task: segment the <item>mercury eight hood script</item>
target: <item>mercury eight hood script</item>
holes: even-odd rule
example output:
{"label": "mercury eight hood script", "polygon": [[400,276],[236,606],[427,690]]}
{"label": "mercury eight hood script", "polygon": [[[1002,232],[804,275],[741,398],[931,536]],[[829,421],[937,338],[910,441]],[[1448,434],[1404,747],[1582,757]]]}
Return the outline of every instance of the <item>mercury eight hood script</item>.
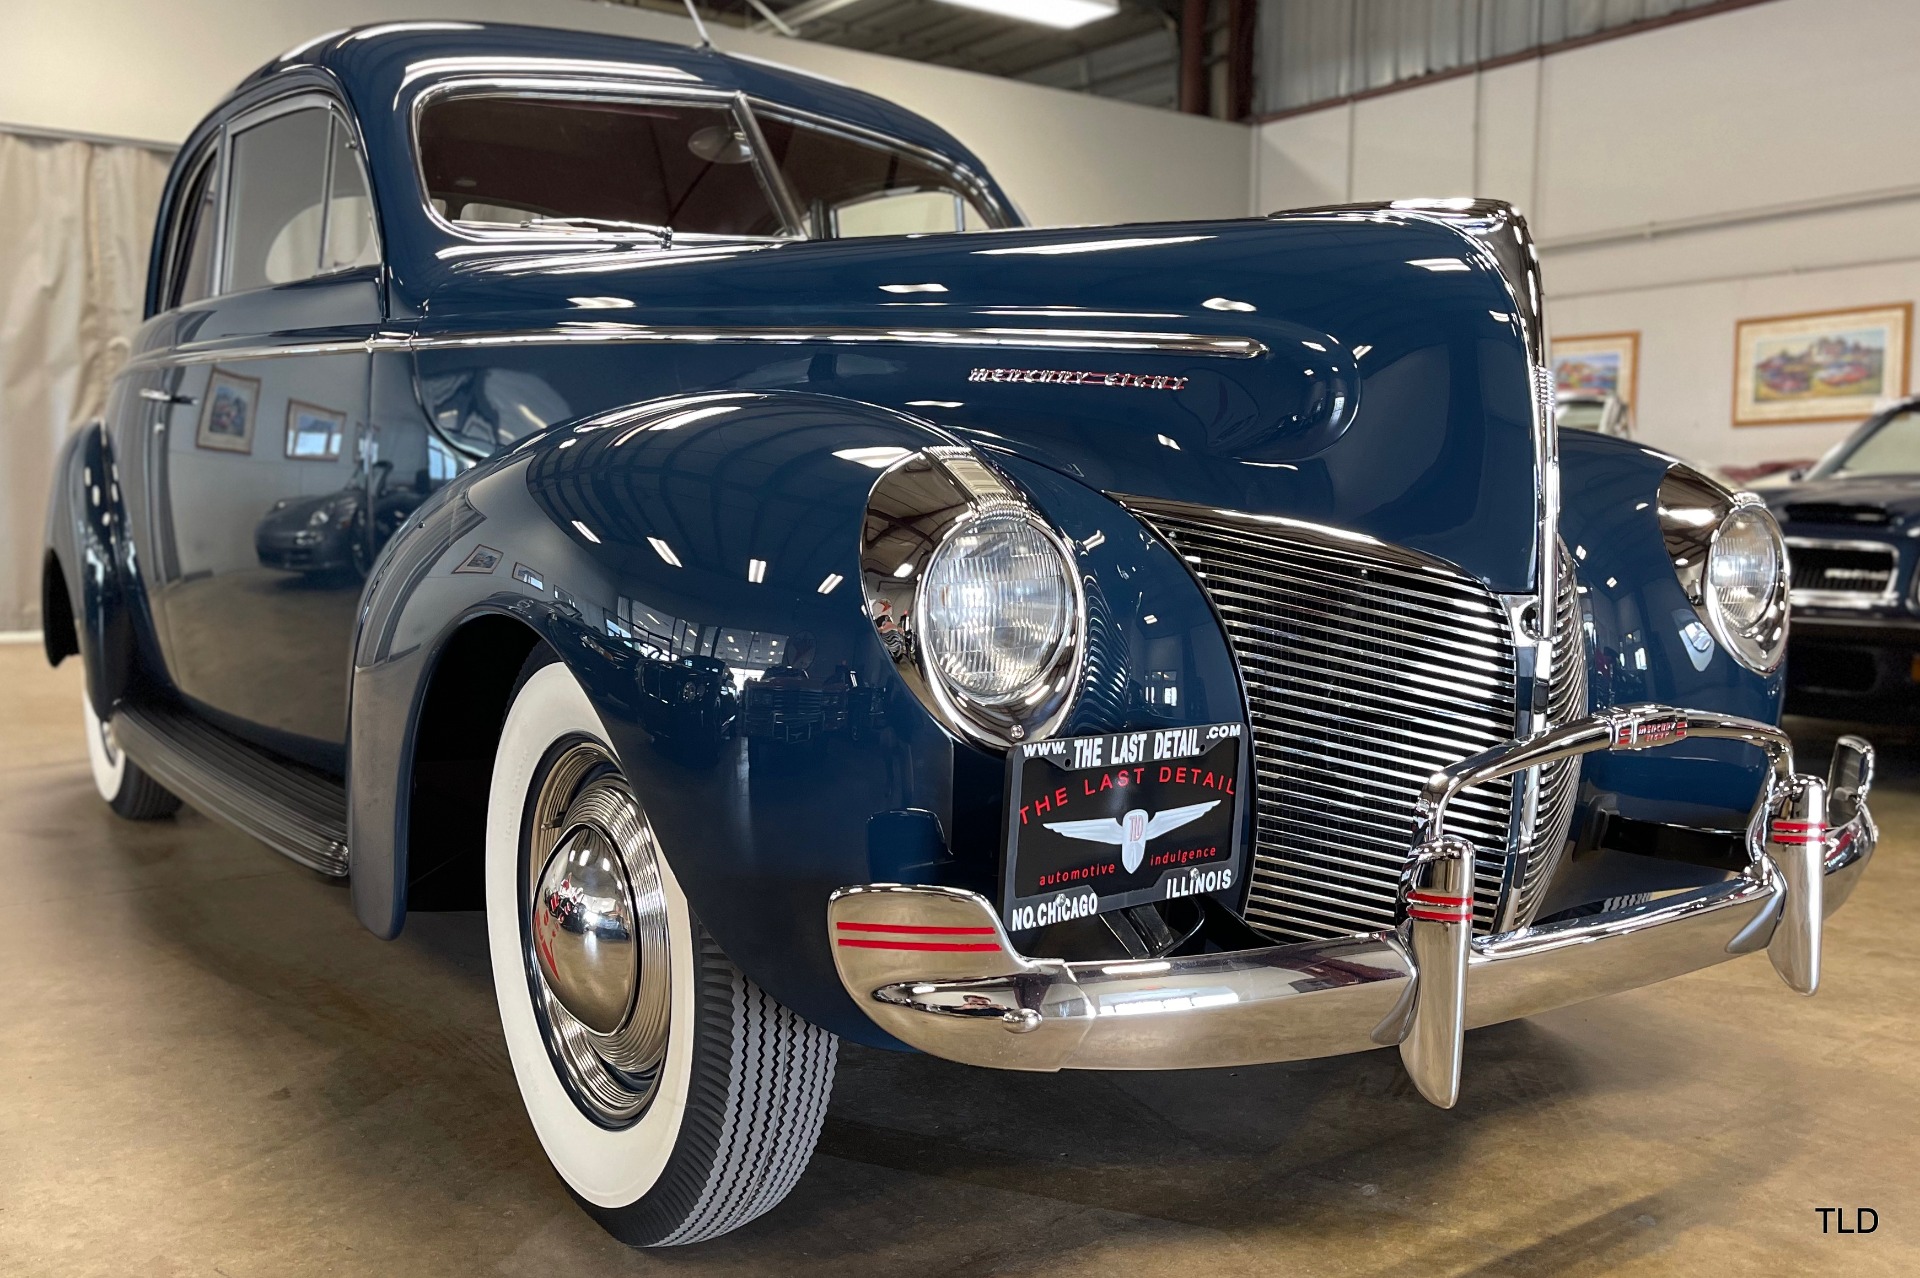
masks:
{"label": "mercury eight hood script", "polygon": [[1018,747],[1010,756],[1008,835],[1003,917],[1009,931],[1022,931],[1148,902],[1206,893],[1235,898],[1244,878],[1241,839],[1243,777],[1242,724],[1234,723],[1051,740]]}

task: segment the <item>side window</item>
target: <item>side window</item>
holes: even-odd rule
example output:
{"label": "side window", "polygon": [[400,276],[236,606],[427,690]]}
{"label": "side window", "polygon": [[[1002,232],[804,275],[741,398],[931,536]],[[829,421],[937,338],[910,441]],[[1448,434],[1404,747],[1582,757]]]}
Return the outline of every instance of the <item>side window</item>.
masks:
{"label": "side window", "polygon": [[788,182],[814,237],[844,238],[921,232],[977,230],[993,224],[966,184],[944,168],[904,151],[763,114],[758,118],[773,159]]}
{"label": "side window", "polygon": [[203,300],[213,293],[213,247],[217,225],[217,149],[210,149],[187,186],[177,208],[170,253],[171,280],[164,306],[173,307]]}
{"label": "side window", "polygon": [[336,116],[332,123],[332,139],[329,166],[329,195],[321,270],[329,271],[377,264],[379,259],[372,201],[364,164],[345,122]]}
{"label": "side window", "polygon": [[228,290],[241,291],[300,280],[318,273],[324,217],[323,191],[331,118],[323,107],[291,111],[239,131],[232,136],[230,166],[232,196],[229,211]]}

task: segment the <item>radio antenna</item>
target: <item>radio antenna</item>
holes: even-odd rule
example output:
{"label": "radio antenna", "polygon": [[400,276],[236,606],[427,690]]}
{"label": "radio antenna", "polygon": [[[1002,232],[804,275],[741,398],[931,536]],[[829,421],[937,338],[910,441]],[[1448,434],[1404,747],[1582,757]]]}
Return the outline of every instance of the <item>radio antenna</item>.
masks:
{"label": "radio antenna", "polygon": [[686,8],[696,28],[699,38],[698,48],[712,50],[714,46],[709,33],[697,9],[696,0],[684,0]]}

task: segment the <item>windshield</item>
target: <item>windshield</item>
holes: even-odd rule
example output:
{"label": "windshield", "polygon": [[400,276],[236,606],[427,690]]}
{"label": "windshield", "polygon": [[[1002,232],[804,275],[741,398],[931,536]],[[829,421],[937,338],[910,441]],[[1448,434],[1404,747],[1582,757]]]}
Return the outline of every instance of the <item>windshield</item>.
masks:
{"label": "windshield", "polygon": [[1816,468],[1811,477],[1920,474],[1920,408],[1909,408],[1895,413],[1850,448],[1844,448]]}
{"label": "windshield", "polygon": [[1573,429],[1597,431],[1602,428],[1606,405],[1604,400],[1571,400],[1562,402],[1558,405],[1557,416],[1558,425],[1563,429]]}
{"label": "windshield", "polygon": [[694,235],[778,236],[787,230],[758,172],[738,117],[729,105],[463,95],[431,101],[420,115],[418,142],[428,196],[437,212],[456,225],[470,228],[537,227],[544,230],[668,231]]}
{"label": "windshield", "polygon": [[[936,157],[824,124],[756,112],[759,137],[742,107],[723,101],[641,101],[467,93],[430,99],[421,110],[417,143],[428,197],[436,213],[460,230],[647,235],[669,244],[673,235],[776,237],[802,230],[813,239],[977,230],[1000,224],[989,197]],[[789,226],[780,211],[788,194],[803,226]]]}
{"label": "windshield", "polygon": [[772,160],[787,183],[813,238],[838,238],[983,229],[993,224],[974,196],[955,175],[929,161],[887,146],[764,113],[759,120]]}

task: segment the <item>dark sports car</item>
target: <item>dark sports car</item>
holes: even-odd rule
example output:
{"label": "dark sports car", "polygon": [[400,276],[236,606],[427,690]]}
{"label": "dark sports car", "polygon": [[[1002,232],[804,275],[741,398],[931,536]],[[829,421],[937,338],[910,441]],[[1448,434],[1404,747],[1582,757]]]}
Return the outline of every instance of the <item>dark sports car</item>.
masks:
{"label": "dark sports car", "polygon": [[1875,415],[1794,483],[1765,494],[1783,529],[1792,562],[1793,629],[1787,660],[1787,708],[1795,712],[1855,720],[1910,722],[1920,719],[1920,548],[1920,401],[1906,401]]}
{"label": "dark sports car", "polygon": [[[1800,770],[1779,722],[1787,555],[1767,508],[1631,441],[1556,428],[1535,254],[1523,219],[1498,202],[1404,201],[1197,223],[1036,230],[953,136],[868,94],[713,51],[512,27],[400,23],[317,39],[248,78],[185,142],[165,194],[141,329],[105,420],[74,436],[53,486],[44,583],[49,658],[81,657],[99,793],[127,818],[163,816],[185,799],[350,887],[359,918],[386,937],[422,907],[483,907],[508,1054],[534,1128],[568,1189],[618,1238],[647,1246],[709,1239],[776,1205],[802,1172],[822,1126],[840,1037],[1001,1069],[1191,1069],[1396,1048],[1422,1095],[1455,1104],[1465,1031],[1763,951],[1793,990],[1818,986],[1823,920],[1854,888],[1874,847],[1868,745],[1846,737],[1825,777]],[[214,376],[248,421],[274,421],[293,400],[367,426],[370,457],[432,490],[390,535],[375,521],[369,576],[350,592],[261,586],[253,536],[261,512],[313,474],[239,427],[206,433],[196,408]],[[748,689],[729,735],[721,676]],[[697,728],[713,749],[693,758],[675,739]]]}
{"label": "dark sports car", "polygon": [[376,546],[384,542],[433,489],[427,471],[422,470],[408,488],[391,485],[391,463],[380,462],[371,468],[357,468],[346,486],[335,492],[309,497],[285,497],[275,500],[254,531],[256,557],[263,567],[306,573],[350,572],[364,577]]}

